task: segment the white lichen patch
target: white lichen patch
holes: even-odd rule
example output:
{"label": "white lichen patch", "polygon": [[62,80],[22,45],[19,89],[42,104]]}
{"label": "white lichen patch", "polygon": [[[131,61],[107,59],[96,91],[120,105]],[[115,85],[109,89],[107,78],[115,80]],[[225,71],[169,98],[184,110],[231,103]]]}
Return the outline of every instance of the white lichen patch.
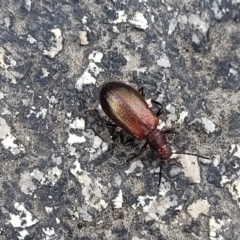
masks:
{"label": "white lichen patch", "polygon": [[121,174],[115,173],[114,179],[115,181],[115,183],[118,187],[121,186],[122,182],[122,179],[120,175]]}
{"label": "white lichen patch", "polygon": [[[237,202],[240,207],[240,188],[239,184],[240,182],[239,178],[240,174],[240,171],[235,172],[237,173],[231,175],[230,177],[228,176],[222,175],[221,183],[220,181],[221,186],[225,186],[228,190],[230,194],[231,194],[233,199],[237,201]],[[240,166],[237,164],[236,163],[235,168],[237,168]]]}
{"label": "white lichen patch", "polygon": [[167,183],[163,177],[161,180],[161,182],[159,190],[159,194],[158,192],[159,196],[161,196],[163,199],[171,189],[171,185],[168,181]]}
{"label": "white lichen patch", "polygon": [[143,13],[139,12],[136,12],[133,18],[130,20],[129,21],[133,26],[137,28],[142,30],[146,30],[148,28],[148,24],[147,20],[144,16]]}
{"label": "white lichen patch", "polygon": [[46,214],[47,212],[49,214],[53,212],[53,208],[51,207],[45,207]]}
{"label": "white lichen patch", "polygon": [[204,128],[205,132],[208,133],[214,133],[212,132],[216,131],[216,126],[212,121],[208,119],[203,117],[204,118],[196,118],[189,124],[193,124],[197,122],[201,123]]}
{"label": "white lichen patch", "polygon": [[[156,200],[157,196],[151,196],[145,195],[147,196],[139,196],[137,201],[139,202],[137,204],[133,204],[132,206],[134,209],[138,209],[136,208],[140,206],[142,207],[145,207],[145,210],[149,210],[148,209],[152,201]],[[149,202],[149,205],[146,204],[146,202]]]}
{"label": "white lichen patch", "polygon": [[96,78],[99,74],[99,73],[103,71],[103,69],[99,67],[95,64],[95,62],[90,61],[90,64],[89,62],[88,66],[83,73],[80,78],[78,78],[76,83],[75,86],[75,87],[78,91],[82,91],[83,85],[95,84],[96,82]]}
{"label": "white lichen patch", "polygon": [[[146,240],[146,238],[140,238],[136,236],[133,236],[132,240]],[[141,3],[141,0],[140,1]]]}
{"label": "white lichen patch", "polygon": [[62,172],[62,170],[57,167],[54,167],[48,170],[47,174],[45,174],[41,181],[41,184],[45,185],[49,185],[49,184],[53,186],[54,186],[59,179],[60,179]]}
{"label": "white lichen patch", "polygon": [[190,214],[192,218],[196,219],[198,218],[200,214],[208,215],[209,211],[209,209],[210,205],[208,201],[203,199],[198,199],[198,200],[192,203],[187,209],[188,213]]}
{"label": "white lichen patch", "polygon": [[108,148],[108,144],[102,140],[99,136],[96,136],[94,132],[92,130],[88,129],[89,130],[83,131],[83,136],[87,137],[90,141],[92,143],[92,147],[83,149],[90,153],[89,161],[91,161],[95,159],[101,155],[105,152],[106,152]]}
{"label": "white lichen patch", "polygon": [[52,108],[54,107],[54,105],[58,104],[58,98],[57,100],[54,96],[48,97],[50,96],[45,97],[49,100],[49,107]]}
{"label": "white lichen patch", "polygon": [[11,134],[11,130],[4,119],[0,117],[0,140],[2,140],[1,143],[4,148],[10,151],[13,155],[17,155],[25,152],[25,148],[24,147],[21,143],[17,142],[17,139]]}
{"label": "white lichen patch", "polygon": [[32,183],[33,178],[30,173],[26,172],[28,173],[20,173],[20,176],[19,185],[22,192],[28,195],[31,195],[37,188],[33,182]]}
{"label": "white lichen patch", "polygon": [[201,118],[201,120],[207,133],[211,133],[215,131],[216,129],[216,125],[210,120],[206,118]]}
{"label": "white lichen patch", "polygon": [[91,222],[92,222],[94,218],[88,213],[88,206],[86,205],[81,206],[83,207],[78,206],[80,207],[77,207],[77,213],[75,210],[75,215],[77,216],[78,214],[78,219],[80,214],[81,216],[81,217],[84,221]]}
{"label": "white lichen patch", "polygon": [[44,50],[43,55],[45,55],[51,58],[53,58],[62,50],[63,46],[63,38],[61,30],[58,28],[56,28],[51,30],[51,34],[52,32],[54,36],[52,40],[52,47],[51,45],[50,50]]}
{"label": "white lichen patch", "polygon": [[178,175],[178,174],[182,172],[182,169],[180,167],[176,166],[172,166],[170,172],[169,170],[169,175],[172,177],[174,177]]}
{"label": "white lichen patch", "polygon": [[103,55],[101,52],[97,52],[95,51],[89,55],[89,62],[88,66],[83,73],[77,80],[75,86],[75,87],[78,91],[82,91],[84,85],[95,84],[96,82],[96,77],[101,73],[99,72],[103,72],[103,69],[99,67],[98,67],[96,63],[100,63],[102,59]]}
{"label": "white lichen patch", "polygon": [[198,45],[200,44],[201,40],[199,37],[199,35],[197,33],[193,32],[192,35],[192,42]]}
{"label": "white lichen patch", "polygon": [[83,16],[82,21],[83,24],[87,24],[88,20],[88,17],[87,16]]}
{"label": "white lichen patch", "polygon": [[186,25],[188,21],[188,19],[186,15],[178,15],[177,19],[179,23]]}
{"label": "white lichen patch", "polygon": [[30,12],[31,11],[32,1],[33,0],[25,0],[25,5],[28,12]]}
{"label": "white lichen patch", "polygon": [[86,138],[83,136],[78,136],[75,134],[73,134],[69,133],[69,138],[68,136],[67,142],[69,145],[76,144],[76,143],[79,144],[86,142]]}
{"label": "white lichen patch", "polygon": [[28,33],[27,40],[28,42],[32,44],[36,43],[38,41],[30,35]]}
{"label": "white lichen patch", "polygon": [[212,4],[211,10],[213,11],[216,19],[220,20],[223,16],[223,14],[218,4],[219,1],[213,1]]}
{"label": "white lichen patch", "polygon": [[17,215],[10,213],[9,212],[10,216],[10,220],[7,221],[12,225],[12,226],[17,228],[18,227],[27,228],[25,227],[30,227],[38,223],[38,221],[35,217],[34,219],[33,215],[25,208],[23,203],[18,203],[17,201],[14,205],[15,209],[20,212]]}
{"label": "white lichen patch", "polygon": [[143,168],[143,165],[141,161],[140,160],[132,162],[128,170],[125,171],[126,175],[128,175],[135,171],[136,168],[138,167]]}
{"label": "white lichen patch", "polygon": [[222,174],[222,178],[220,183],[222,187],[223,186],[228,183],[231,182],[231,178],[230,180],[227,176],[223,175]]}
{"label": "white lichen patch", "polygon": [[95,84],[96,82],[96,78],[102,70],[102,68],[98,67],[94,62],[90,62],[88,66],[83,73],[81,77],[77,79],[77,81],[75,85],[75,87],[78,91],[82,91],[82,89],[84,85]]}
{"label": "white lichen patch", "polygon": [[[72,209],[68,208],[67,210],[69,215],[71,216],[71,218],[75,220],[75,219],[79,219],[79,213],[81,213],[81,208],[80,206],[80,210],[79,212],[77,208],[77,211],[76,208]],[[84,222],[85,221],[89,221],[90,223],[92,220],[92,219],[91,215],[88,215],[86,219],[86,217],[83,217]],[[85,215],[85,213],[81,214],[84,215]],[[87,210],[86,213],[87,215]]]}
{"label": "white lichen patch", "polygon": [[88,59],[96,63],[101,63],[101,61],[103,57],[103,53],[95,51],[94,51],[90,54],[89,55]]}
{"label": "white lichen patch", "polygon": [[31,98],[28,98],[20,100],[22,101],[23,106],[28,107],[32,104]]}
{"label": "white lichen patch", "polygon": [[36,118],[42,117],[40,118],[45,119],[46,115],[48,110],[45,108],[40,108],[40,111],[36,113]]}
{"label": "white lichen patch", "polygon": [[5,52],[5,51],[1,46],[0,48],[0,68],[4,68],[2,69],[7,70],[9,68],[15,67],[17,64],[17,63],[10,55],[6,55]]}
{"label": "white lichen patch", "polygon": [[3,112],[1,114],[2,116],[7,115],[11,115],[11,113],[8,108],[7,105],[4,109],[3,107]]}
{"label": "white lichen patch", "polygon": [[188,21],[190,25],[192,25],[194,29],[199,31],[200,32],[201,32],[205,37],[207,33],[209,28],[209,24],[204,22],[205,21],[201,20],[199,16],[195,14],[190,14],[188,17]]}
{"label": "white lichen patch", "polygon": [[53,154],[51,158],[54,164],[55,162],[56,165],[60,165],[62,162],[62,157],[60,156],[56,156],[58,155]]}
{"label": "white lichen patch", "polygon": [[114,26],[113,25],[112,30],[114,33],[119,33],[120,32],[118,28],[116,27],[118,26]]}
{"label": "white lichen patch", "polygon": [[116,18],[115,20],[111,20],[110,23],[117,24],[122,23],[126,23],[127,21],[127,15],[124,10],[118,10],[120,11],[116,11]]}
{"label": "white lichen patch", "polygon": [[79,160],[80,154],[77,150],[76,147],[75,147],[71,145],[66,146],[68,147],[68,149],[70,156],[75,156],[77,160],[78,158]]}
{"label": "white lichen patch", "polygon": [[94,51],[90,54],[89,55],[88,59],[96,63],[101,63],[101,61],[103,57],[103,53],[95,51]]}
{"label": "white lichen patch", "polygon": [[50,73],[47,68],[42,67],[41,70],[42,72],[41,77],[43,78],[47,78],[48,77]]}
{"label": "white lichen patch", "polygon": [[188,116],[188,111],[182,111],[181,113],[180,111],[179,118],[177,121],[177,123],[182,124],[187,116]]}
{"label": "white lichen patch", "polygon": [[40,107],[40,110],[37,112],[35,107],[33,105],[30,110],[28,115],[26,115],[27,118],[32,117],[30,116],[35,115],[37,119],[38,118],[42,117],[40,118],[44,119],[45,119],[45,118],[47,114],[48,110],[47,108]]}
{"label": "white lichen patch", "polygon": [[54,228],[52,226],[51,228],[49,227],[45,228],[42,228],[42,232],[43,231],[45,235],[50,236],[56,235],[55,232]]}
{"label": "white lichen patch", "polygon": [[159,121],[159,123],[157,127],[157,129],[161,130],[165,128],[165,129],[170,127],[172,126],[167,126],[166,128],[166,122],[162,121]]}
{"label": "white lichen patch", "polygon": [[209,220],[209,226],[210,232],[209,234],[210,240],[222,240],[226,239],[220,234],[223,232],[227,229],[231,221],[227,216],[223,217],[223,219],[218,219],[220,218],[214,219],[216,218],[212,216]]}
{"label": "white lichen patch", "polygon": [[162,222],[160,218],[167,214],[166,213],[167,210],[172,207],[176,207],[177,205],[177,196],[173,195],[171,196],[167,196],[163,198],[159,198],[158,200],[157,196],[150,196],[146,195],[148,196],[139,196],[138,199],[138,203],[133,205],[132,207],[135,209],[138,207],[142,207],[143,210],[146,214],[145,220],[147,221],[151,221]]}
{"label": "white lichen patch", "polygon": [[4,23],[7,29],[9,30],[11,25],[12,25],[12,19],[9,17],[5,17],[4,19]]}
{"label": "white lichen patch", "polygon": [[231,147],[231,149],[229,151],[230,154],[240,159],[240,145],[236,144],[232,144]]}
{"label": "white lichen patch", "polygon": [[108,204],[103,198],[103,193],[104,189],[102,184],[99,183],[99,181],[89,176],[91,175],[86,171],[82,169],[80,163],[76,160],[73,164],[73,168],[70,169],[70,171],[73,175],[78,181],[81,185],[81,190],[84,197],[87,205],[99,211],[103,210],[103,209],[107,208]]}
{"label": "white lichen patch", "polygon": [[185,175],[191,182],[195,183],[199,183],[201,182],[200,169],[197,159],[197,158],[198,157],[189,155],[183,154],[173,154],[173,158],[177,157],[178,162],[180,162],[183,168]]}
{"label": "white lichen patch", "polygon": [[234,195],[236,195],[235,198],[237,198],[238,201],[240,198],[240,178],[236,179],[233,183],[233,189],[234,189],[236,194]]}
{"label": "white lichen patch", "polygon": [[5,77],[8,79],[10,79],[12,84],[17,84],[17,78],[22,79],[24,75],[18,72],[11,70],[12,71],[8,70],[6,71],[5,72]]}
{"label": "white lichen patch", "polygon": [[172,125],[172,122],[176,122],[178,118],[176,111],[176,108],[172,105],[170,104],[166,106],[166,110],[171,114],[168,114],[168,117],[166,121],[166,125],[169,129]]}
{"label": "white lichen patch", "polygon": [[103,142],[101,138],[97,136],[95,136],[94,139],[93,144],[93,148],[97,149],[98,147],[99,149],[102,143]]}
{"label": "white lichen patch", "polygon": [[71,129],[78,129],[82,130],[85,129],[85,120],[82,118],[75,118],[69,126]]}
{"label": "white lichen patch", "polygon": [[147,103],[149,108],[152,108],[152,99],[150,97],[149,99],[145,99],[146,103]]}
{"label": "white lichen patch", "polygon": [[115,209],[123,208],[122,207],[123,201],[122,190],[120,189],[118,194],[116,198],[111,201],[113,201],[113,205]]}
{"label": "white lichen patch", "polygon": [[22,240],[26,239],[27,235],[29,235],[29,232],[25,229],[19,231],[18,232],[20,236],[17,237],[19,238],[17,239]]}
{"label": "white lichen patch", "polygon": [[1,90],[0,92],[0,100],[4,98],[7,94],[4,94]]}
{"label": "white lichen patch", "polygon": [[11,130],[11,128],[7,125],[6,120],[0,117],[0,139],[4,139],[8,134],[9,136],[9,134]]}
{"label": "white lichen patch", "polygon": [[221,161],[220,155],[216,155],[212,157],[214,158],[213,159],[212,162],[215,167],[218,167]]}
{"label": "white lichen patch", "polygon": [[240,4],[240,0],[232,0],[232,4],[237,5],[239,2]]}
{"label": "white lichen patch", "polygon": [[238,75],[238,71],[234,68],[233,67],[229,69],[228,77],[229,75],[229,77],[232,76],[237,76]]}
{"label": "white lichen patch", "polygon": [[160,57],[161,58],[157,60],[157,65],[163,68],[170,68],[171,66],[170,60],[169,59],[166,54],[164,54]]}
{"label": "white lichen patch", "polygon": [[35,169],[31,172],[29,172],[21,173],[20,176],[19,185],[22,192],[28,195],[32,195],[33,193],[37,188],[33,181],[35,179],[39,181],[42,185],[49,185],[54,186],[59,179],[60,179],[62,172],[62,170],[57,167],[52,167],[54,168],[48,169],[47,173],[44,173],[39,170],[40,169]]}
{"label": "white lichen patch", "polygon": [[239,207],[240,207],[240,177],[239,177],[236,179],[232,181],[232,180],[225,177],[227,179],[222,179],[221,184],[224,185],[225,183],[227,190],[228,188],[229,193],[232,195],[232,199],[236,201],[237,202]]}
{"label": "white lichen patch", "polygon": [[177,19],[173,18],[169,20],[169,24],[168,35],[171,35],[174,31],[176,27],[178,22]]}

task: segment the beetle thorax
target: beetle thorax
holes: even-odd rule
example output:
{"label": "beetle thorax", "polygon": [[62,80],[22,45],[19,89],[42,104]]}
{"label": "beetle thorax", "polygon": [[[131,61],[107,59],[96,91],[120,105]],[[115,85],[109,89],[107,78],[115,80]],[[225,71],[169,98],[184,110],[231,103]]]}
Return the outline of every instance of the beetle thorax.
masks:
{"label": "beetle thorax", "polygon": [[172,150],[170,145],[167,143],[165,135],[165,132],[158,129],[155,129],[154,131],[149,134],[148,139],[149,144],[151,148],[158,152],[159,157],[162,159],[168,159],[170,158],[172,154]]}

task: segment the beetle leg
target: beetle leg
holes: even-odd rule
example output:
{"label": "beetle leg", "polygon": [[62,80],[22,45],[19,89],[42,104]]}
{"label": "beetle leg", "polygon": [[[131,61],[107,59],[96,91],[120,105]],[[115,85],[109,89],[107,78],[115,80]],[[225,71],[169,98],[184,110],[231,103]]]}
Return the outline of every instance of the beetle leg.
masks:
{"label": "beetle leg", "polygon": [[163,106],[160,102],[156,102],[158,101],[152,99],[151,102],[157,105],[158,105],[158,110],[156,114],[158,118],[163,112]]}
{"label": "beetle leg", "polygon": [[127,138],[129,139],[124,140],[124,135],[121,131],[120,134],[120,138],[121,142],[123,145],[127,145],[134,141],[134,138],[132,137]]}
{"label": "beetle leg", "polygon": [[[122,131],[116,131],[114,132],[113,132],[112,136],[112,140],[115,141],[119,138],[121,142],[122,145],[127,145],[131,143],[134,139],[133,137],[129,137],[126,139],[124,139],[124,135]],[[112,127],[114,127],[113,125]],[[116,126],[117,128],[117,125]]]}
{"label": "beetle leg", "polygon": [[109,122],[108,122],[106,123],[105,123],[108,128],[111,129],[111,136],[112,136],[116,135],[117,131],[116,132],[117,125]]}
{"label": "beetle leg", "polygon": [[142,153],[146,150],[148,143],[148,141],[146,141],[146,142],[141,149],[139,153],[132,154],[134,155],[125,161],[128,163],[131,162],[133,160],[137,157],[141,155],[142,155]]}
{"label": "beetle leg", "polygon": [[138,91],[143,97],[145,97],[144,88],[145,87],[141,87]]}
{"label": "beetle leg", "polygon": [[177,129],[171,128],[170,128],[163,131],[167,134],[172,134],[177,133],[176,130]]}
{"label": "beetle leg", "polygon": [[108,122],[107,121],[106,126],[112,128],[116,128],[117,126],[117,125],[113,123]]}
{"label": "beetle leg", "polygon": [[86,114],[88,112],[97,112],[95,113],[99,114],[99,111],[96,109],[87,109],[83,110],[83,113]]}

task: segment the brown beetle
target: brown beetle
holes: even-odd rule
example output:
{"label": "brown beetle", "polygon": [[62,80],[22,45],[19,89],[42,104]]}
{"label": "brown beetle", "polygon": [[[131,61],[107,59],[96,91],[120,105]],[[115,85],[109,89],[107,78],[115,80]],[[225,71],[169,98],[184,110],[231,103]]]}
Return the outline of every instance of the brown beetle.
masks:
{"label": "brown beetle", "polygon": [[147,103],[139,92],[130,86],[120,82],[110,82],[102,86],[100,94],[100,101],[102,108],[108,117],[113,120],[116,124],[131,134],[135,138],[139,140],[146,139],[146,144],[143,146],[146,147],[148,143],[151,148],[155,150],[158,154],[161,159],[168,159],[172,156],[172,151],[171,147],[167,142],[165,136],[165,131],[157,129],[158,123],[159,125],[159,120],[155,113],[149,108]]}

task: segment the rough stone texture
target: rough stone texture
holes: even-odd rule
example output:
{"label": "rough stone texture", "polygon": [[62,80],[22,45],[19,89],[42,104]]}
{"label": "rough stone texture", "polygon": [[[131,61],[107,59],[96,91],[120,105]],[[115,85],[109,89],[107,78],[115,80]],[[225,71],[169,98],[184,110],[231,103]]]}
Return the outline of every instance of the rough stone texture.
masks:
{"label": "rough stone texture", "polygon": [[[0,239],[172,239],[228,239],[239,240],[240,198],[240,26],[240,0],[187,1],[123,0],[90,0],[86,1],[70,0],[19,1],[0,1],[0,230]],[[108,120],[100,108],[98,96],[101,84],[112,80],[125,82],[136,88],[145,87],[145,99],[154,99],[164,104],[165,110],[161,117],[160,127],[176,129],[174,134],[169,134],[168,138],[177,152],[189,152],[211,157],[211,161],[201,158],[196,165],[200,178],[193,182],[185,174],[188,170],[173,157],[163,165],[161,184],[158,188],[159,158],[150,148],[135,162],[128,165],[124,161],[133,153],[139,151],[143,143],[135,141],[126,146],[110,139],[114,131],[105,124]],[[84,42],[89,44],[80,44],[78,35],[84,31]],[[203,203],[207,210],[201,210],[196,203]],[[184,154],[180,162],[184,161]]]}

